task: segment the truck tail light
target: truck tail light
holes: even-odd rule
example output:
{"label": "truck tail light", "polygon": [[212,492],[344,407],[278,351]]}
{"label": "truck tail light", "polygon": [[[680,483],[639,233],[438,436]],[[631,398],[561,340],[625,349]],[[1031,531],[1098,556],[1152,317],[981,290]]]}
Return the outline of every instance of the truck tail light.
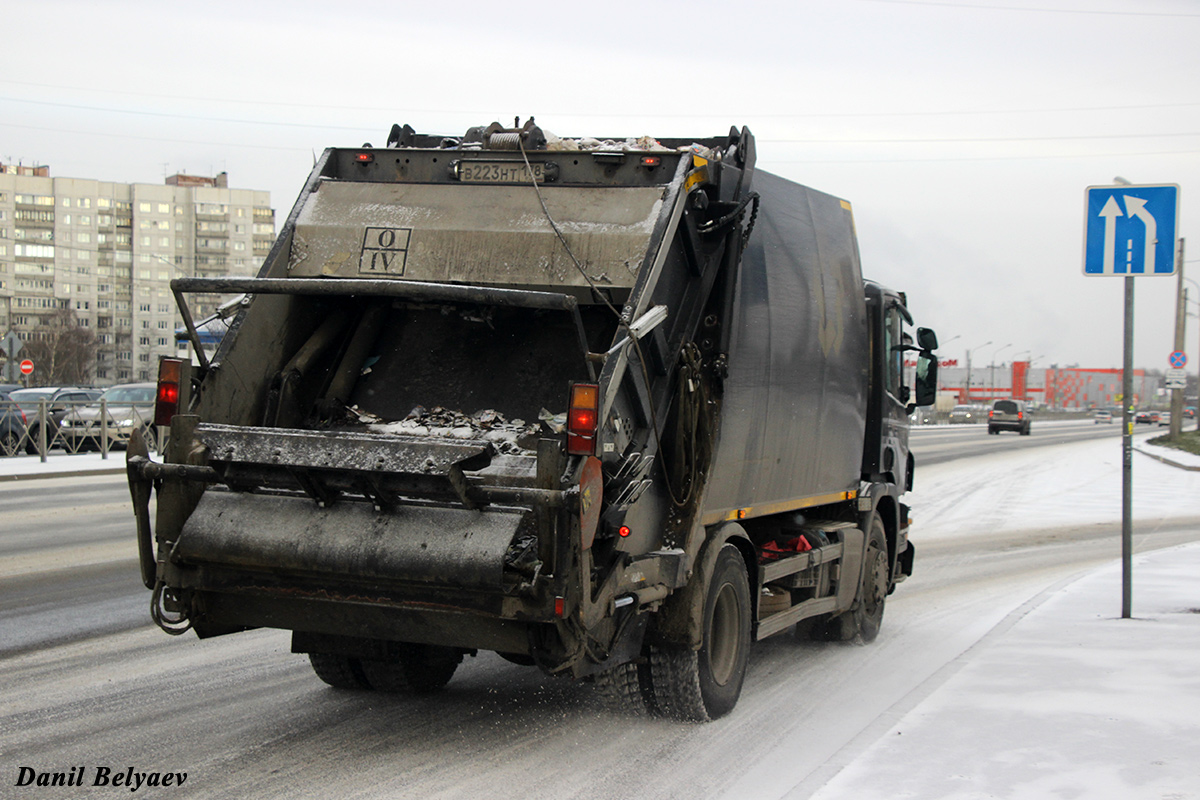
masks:
{"label": "truck tail light", "polygon": [[576,383],[571,386],[567,422],[567,452],[571,455],[594,455],[599,413],[599,387],[595,384]]}
{"label": "truck tail light", "polygon": [[159,372],[155,406],[154,425],[159,426],[165,426],[170,424],[171,418],[179,412],[180,386],[182,367],[182,360],[170,358],[162,358],[159,364]]}

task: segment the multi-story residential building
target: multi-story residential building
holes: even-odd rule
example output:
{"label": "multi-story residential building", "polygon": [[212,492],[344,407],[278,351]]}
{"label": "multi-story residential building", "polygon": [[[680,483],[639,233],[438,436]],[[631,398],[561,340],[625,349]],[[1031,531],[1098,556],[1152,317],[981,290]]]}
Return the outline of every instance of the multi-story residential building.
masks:
{"label": "multi-story residential building", "polygon": [[[50,318],[63,308],[71,308],[79,325],[93,330],[99,345],[93,380],[97,386],[156,379],[158,357],[175,353],[174,332],[182,323],[168,284],[176,276],[255,275],[272,244],[276,228],[268,191],[229,188],[225,172],[213,178],[180,174],[168,177],[163,185],[115,183],[85,179],[50,177],[48,167],[0,166],[0,336],[13,329],[24,341],[36,340]],[[200,320],[212,312],[222,297],[188,298],[194,319]]]}

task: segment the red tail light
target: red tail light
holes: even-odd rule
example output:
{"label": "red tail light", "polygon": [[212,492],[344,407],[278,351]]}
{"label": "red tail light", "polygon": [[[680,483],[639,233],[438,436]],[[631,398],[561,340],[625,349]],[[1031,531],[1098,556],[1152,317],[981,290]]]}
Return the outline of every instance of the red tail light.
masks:
{"label": "red tail light", "polygon": [[180,384],[182,369],[182,363],[179,359],[163,358],[159,364],[159,375],[156,396],[154,425],[159,426],[169,425],[172,417],[179,412]]}
{"label": "red tail light", "polygon": [[571,386],[567,422],[567,452],[571,455],[594,455],[599,413],[599,385],[578,383]]}

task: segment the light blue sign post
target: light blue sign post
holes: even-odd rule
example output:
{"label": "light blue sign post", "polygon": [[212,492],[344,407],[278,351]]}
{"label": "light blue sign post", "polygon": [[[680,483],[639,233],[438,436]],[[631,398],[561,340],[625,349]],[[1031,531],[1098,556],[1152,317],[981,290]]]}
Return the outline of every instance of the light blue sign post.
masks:
{"label": "light blue sign post", "polygon": [[1168,276],[1176,273],[1176,239],[1178,235],[1179,188],[1177,184],[1145,185],[1088,186],[1085,195],[1084,276],[1125,277],[1124,325],[1122,472],[1122,618],[1130,618],[1132,602],[1132,434],[1135,410],[1132,404],[1134,277]]}
{"label": "light blue sign post", "polygon": [[1175,251],[1178,232],[1179,186],[1175,184],[1158,185],[1096,186],[1087,188],[1083,271],[1085,275],[1126,277],[1175,274]]}

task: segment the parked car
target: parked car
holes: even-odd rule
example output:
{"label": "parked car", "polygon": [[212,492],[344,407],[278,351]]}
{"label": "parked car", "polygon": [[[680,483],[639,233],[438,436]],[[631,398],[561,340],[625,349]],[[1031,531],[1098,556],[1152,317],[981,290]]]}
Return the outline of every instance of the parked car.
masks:
{"label": "parked car", "polygon": [[1097,424],[1106,423],[1111,424],[1113,421],[1113,416],[1111,412],[1102,409],[1094,412],[1094,423]]}
{"label": "parked car", "polygon": [[42,399],[46,400],[48,417],[46,439],[48,447],[53,445],[63,419],[69,411],[76,407],[97,399],[101,396],[103,390],[81,387],[40,387],[13,391],[11,396],[25,414],[28,433],[28,437],[25,444],[25,451],[30,454],[37,454],[41,435],[40,407]]}
{"label": "parked car", "polygon": [[1018,400],[1001,399],[993,401],[988,413],[988,434],[997,434],[1003,430],[1018,432],[1021,436],[1028,436],[1031,432],[1031,421],[1024,401]]}
{"label": "parked car", "polygon": [[136,383],[114,386],[104,391],[98,401],[68,411],[60,423],[60,435],[69,450],[99,450],[103,428],[101,422],[101,400],[107,404],[107,440],[109,448],[122,447],[128,442],[133,430],[140,428],[149,436],[152,432],[156,383]]}
{"label": "parked car", "polygon": [[0,456],[7,456],[16,455],[21,442],[27,433],[24,414],[8,393],[0,391]]}

